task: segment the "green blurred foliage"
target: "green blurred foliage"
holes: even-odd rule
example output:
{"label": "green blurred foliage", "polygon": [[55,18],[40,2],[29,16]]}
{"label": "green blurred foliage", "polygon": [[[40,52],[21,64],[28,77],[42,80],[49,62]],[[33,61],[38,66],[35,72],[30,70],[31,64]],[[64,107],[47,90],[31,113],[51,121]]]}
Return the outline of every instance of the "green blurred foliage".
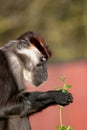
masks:
{"label": "green blurred foliage", "polygon": [[0,0],[0,37],[1,45],[8,41],[8,40],[15,39],[20,34],[26,31],[31,30],[36,32],[43,36],[47,43],[50,47],[53,53],[53,57],[51,59],[52,63],[54,61],[69,61],[79,59],[86,59],[87,57],[87,31],[87,1],[85,0],[42,0],[6,0]]}

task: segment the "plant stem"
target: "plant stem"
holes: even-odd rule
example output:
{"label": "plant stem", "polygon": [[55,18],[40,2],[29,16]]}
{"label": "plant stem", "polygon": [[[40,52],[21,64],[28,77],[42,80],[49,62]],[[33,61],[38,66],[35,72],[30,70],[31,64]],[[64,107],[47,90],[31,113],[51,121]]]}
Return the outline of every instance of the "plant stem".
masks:
{"label": "plant stem", "polygon": [[63,126],[62,119],[62,111],[63,107],[61,105],[60,107],[60,122],[61,128]]}
{"label": "plant stem", "polygon": [[67,130],[71,129],[70,128],[70,126],[68,126]]}

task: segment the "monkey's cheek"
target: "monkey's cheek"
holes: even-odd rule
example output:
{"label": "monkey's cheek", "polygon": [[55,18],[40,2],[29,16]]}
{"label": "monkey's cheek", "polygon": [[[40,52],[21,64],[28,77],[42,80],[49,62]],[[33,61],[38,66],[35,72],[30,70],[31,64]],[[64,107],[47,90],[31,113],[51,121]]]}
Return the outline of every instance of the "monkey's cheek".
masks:
{"label": "monkey's cheek", "polygon": [[43,83],[44,83],[45,80],[46,82],[47,78],[42,79],[44,78],[38,78],[33,80],[33,85],[37,87]]}

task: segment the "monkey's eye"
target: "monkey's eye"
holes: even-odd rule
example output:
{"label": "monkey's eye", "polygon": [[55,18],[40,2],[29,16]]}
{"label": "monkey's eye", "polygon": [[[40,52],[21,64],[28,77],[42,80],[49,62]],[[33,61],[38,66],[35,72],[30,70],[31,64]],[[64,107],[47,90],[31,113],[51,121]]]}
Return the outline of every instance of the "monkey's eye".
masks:
{"label": "monkey's eye", "polygon": [[40,59],[40,63],[37,64],[38,67],[43,65],[47,60],[46,58],[42,56]]}
{"label": "monkey's eye", "polygon": [[44,62],[48,60],[44,57],[41,57],[40,60],[42,62]]}
{"label": "monkey's eye", "polygon": [[27,40],[20,40],[17,46],[18,49],[26,48],[29,47],[29,41]]}

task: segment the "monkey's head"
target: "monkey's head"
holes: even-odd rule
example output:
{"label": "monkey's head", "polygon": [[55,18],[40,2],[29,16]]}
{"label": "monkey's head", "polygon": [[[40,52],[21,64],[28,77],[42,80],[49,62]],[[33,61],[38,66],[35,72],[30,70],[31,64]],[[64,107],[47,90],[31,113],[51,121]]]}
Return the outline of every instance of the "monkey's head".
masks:
{"label": "monkey's head", "polygon": [[51,52],[49,51],[47,46],[42,38],[36,34],[32,32],[28,32],[23,34],[19,37],[18,36],[17,52],[20,59],[22,63],[23,67],[23,79],[28,82],[26,83],[32,84],[36,86],[40,85],[42,83],[46,80],[47,80],[47,70],[46,63],[48,59],[51,55]]}

